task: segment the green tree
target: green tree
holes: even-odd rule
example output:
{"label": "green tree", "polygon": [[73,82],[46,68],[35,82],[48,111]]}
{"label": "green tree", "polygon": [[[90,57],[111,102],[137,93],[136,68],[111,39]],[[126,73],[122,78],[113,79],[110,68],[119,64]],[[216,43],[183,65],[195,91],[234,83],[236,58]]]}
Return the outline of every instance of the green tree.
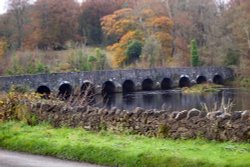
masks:
{"label": "green tree", "polygon": [[196,40],[192,40],[191,43],[191,65],[194,67],[196,67],[200,65],[200,59],[198,54],[198,50]]}
{"label": "green tree", "polygon": [[142,47],[143,47],[142,43],[138,40],[135,40],[131,41],[128,45],[126,50],[125,53],[127,57],[127,61],[125,61],[129,64],[140,58],[140,56],[142,52]]}
{"label": "green tree", "polygon": [[162,56],[161,52],[162,48],[161,42],[158,41],[155,36],[149,36],[145,41],[142,51],[143,59],[147,62],[149,67],[151,68],[157,66],[162,60]]}

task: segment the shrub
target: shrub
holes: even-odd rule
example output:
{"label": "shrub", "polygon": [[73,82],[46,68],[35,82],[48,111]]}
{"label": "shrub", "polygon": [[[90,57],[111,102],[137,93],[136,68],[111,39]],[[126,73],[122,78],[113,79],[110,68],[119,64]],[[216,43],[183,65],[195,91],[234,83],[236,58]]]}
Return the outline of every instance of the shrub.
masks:
{"label": "shrub", "polygon": [[17,120],[22,121],[31,125],[34,125],[37,121],[34,114],[33,115],[30,109],[30,105],[28,104],[34,103],[40,100],[41,98],[41,96],[34,93],[23,93],[15,92],[11,91],[5,96],[0,99],[0,120]]}

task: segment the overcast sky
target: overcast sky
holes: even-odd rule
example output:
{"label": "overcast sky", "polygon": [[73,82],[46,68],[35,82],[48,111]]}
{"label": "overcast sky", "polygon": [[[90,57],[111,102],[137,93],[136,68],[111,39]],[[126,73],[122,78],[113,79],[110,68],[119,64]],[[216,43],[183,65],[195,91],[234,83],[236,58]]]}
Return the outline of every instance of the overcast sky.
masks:
{"label": "overcast sky", "polygon": [[[0,14],[4,13],[5,11],[6,13],[7,8],[7,4],[8,0],[0,0]],[[77,1],[81,2],[84,0],[78,0]]]}
{"label": "overcast sky", "polygon": [[[4,13],[5,11],[6,13],[7,8],[7,4],[8,0],[0,0],[0,14]],[[84,0],[78,0],[77,1],[81,2]],[[222,1],[228,2],[228,0],[224,0]],[[34,1],[35,1],[36,0],[34,0]]]}

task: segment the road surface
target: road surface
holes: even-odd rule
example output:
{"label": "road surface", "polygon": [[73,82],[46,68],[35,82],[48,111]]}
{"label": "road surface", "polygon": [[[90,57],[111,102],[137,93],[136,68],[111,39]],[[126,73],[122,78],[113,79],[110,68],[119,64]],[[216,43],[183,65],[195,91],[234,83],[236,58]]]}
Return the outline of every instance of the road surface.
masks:
{"label": "road surface", "polygon": [[0,167],[100,167],[102,166],[94,165],[86,163],[72,162],[73,161],[62,160],[55,158],[43,156],[29,154],[23,153],[13,152],[0,149]]}

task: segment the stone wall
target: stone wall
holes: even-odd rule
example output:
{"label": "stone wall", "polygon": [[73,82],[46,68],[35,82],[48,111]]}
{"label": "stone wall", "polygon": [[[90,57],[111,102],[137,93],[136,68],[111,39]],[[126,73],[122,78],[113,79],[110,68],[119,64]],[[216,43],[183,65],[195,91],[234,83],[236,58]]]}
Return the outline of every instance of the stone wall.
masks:
{"label": "stone wall", "polygon": [[180,138],[195,138],[200,137],[212,140],[218,140],[222,141],[226,140],[239,141],[250,141],[250,111],[243,111],[228,113],[220,112],[220,111],[208,113],[194,109],[188,111],[174,112],[170,113],[166,111],[145,110],[141,108],[136,108],[133,112],[124,111],[114,108],[110,110],[97,108],[88,106],[82,107],[65,107],[65,105],[52,105],[39,103],[32,107],[32,112],[36,114],[40,120],[46,120],[51,122],[55,127],[61,126],[82,127],[88,130],[98,131],[101,130],[111,130],[117,132],[127,132],[149,136],[166,137],[175,139]]}

